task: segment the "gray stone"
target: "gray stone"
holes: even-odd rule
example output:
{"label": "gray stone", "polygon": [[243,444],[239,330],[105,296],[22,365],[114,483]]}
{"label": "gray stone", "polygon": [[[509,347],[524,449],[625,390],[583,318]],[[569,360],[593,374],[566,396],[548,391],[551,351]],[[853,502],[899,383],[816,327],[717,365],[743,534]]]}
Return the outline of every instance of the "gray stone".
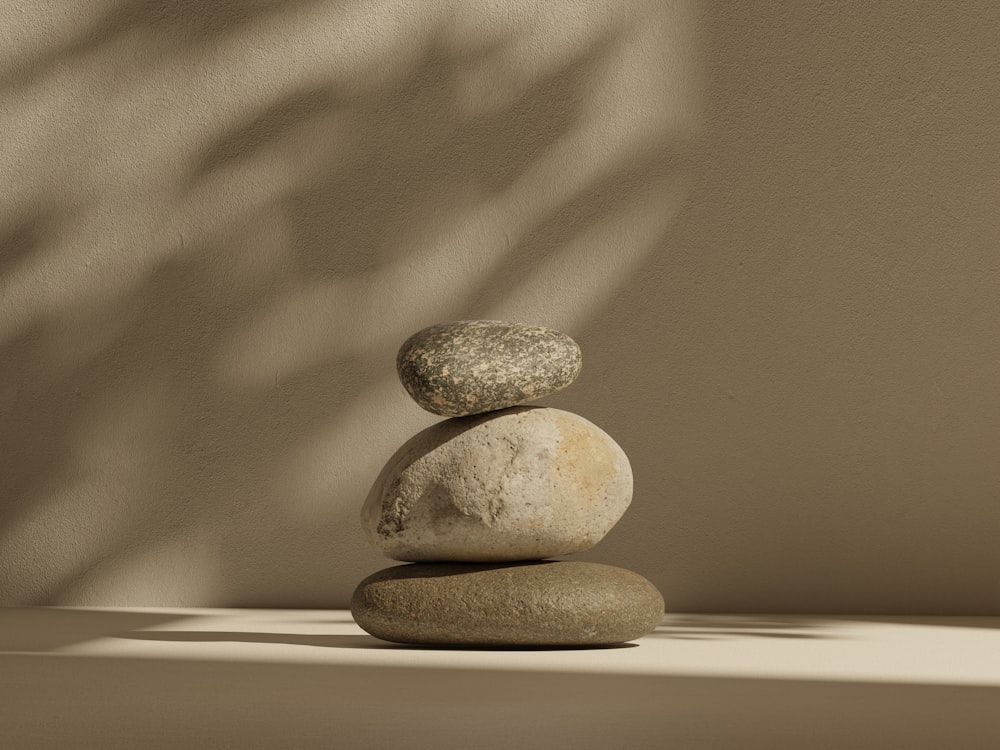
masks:
{"label": "gray stone", "polygon": [[652,631],[663,617],[664,603],[661,594],[648,580],[629,570],[595,563],[571,561],[547,562],[492,565],[450,563],[401,565],[382,570],[361,581],[352,598],[351,611],[358,625],[375,637],[393,642],[488,647],[517,646],[593,646],[620,643],[638,638]]}
{"label": "gray stone", "polygon": [[460,321],[432,326],[416,333],[403,344],[397,355],[397,370],[402,384],[419,406],[433,413],[447,417],[470,415],[526,403],[553,393],[571,384],[580,373],[582,358],[578,345],[567,335],[549,328],[527,326],[497,321]]}
{"label": "gray stone", "polygon": [[626,511],[632,496],[632,472],[625,453],[607,434],[582,417],[566,411],[537,407],[515,407],[487,414],[441,421],[413,437],[389,460],[375,482],[362,508],[362,525],[372,544],[387,557],[403,561],[459,561],[482,562],[538,559],[582,551],[598,543]]}

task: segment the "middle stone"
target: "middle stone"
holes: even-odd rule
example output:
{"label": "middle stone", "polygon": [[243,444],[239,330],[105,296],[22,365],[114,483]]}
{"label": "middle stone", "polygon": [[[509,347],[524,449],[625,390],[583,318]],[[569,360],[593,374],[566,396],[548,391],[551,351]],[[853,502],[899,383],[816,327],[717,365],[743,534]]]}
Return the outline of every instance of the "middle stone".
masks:
{"label": "middle stone", "polygon": [[626,454],[605,432],[577,414],[551,408],[515,407],[479,415],[445,420],[417,434],[399,449],[381,471],[362,509],[362,525],[375,547],[386,556],[401,561],[472,561],[481,562],[533,560],[587,550],[601,540],[626,511],[632,497],[632,473]]}

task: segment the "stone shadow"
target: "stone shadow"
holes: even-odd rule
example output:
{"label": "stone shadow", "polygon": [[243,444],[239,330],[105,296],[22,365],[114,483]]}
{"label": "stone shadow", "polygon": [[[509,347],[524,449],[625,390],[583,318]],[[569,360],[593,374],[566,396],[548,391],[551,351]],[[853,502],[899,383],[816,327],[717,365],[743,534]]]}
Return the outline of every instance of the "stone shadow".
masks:
{"label": "stone shadow", "polygon": [[187,615],[168,612],[134,612],[74,609],[6,607],[0,611],[0,653],[42,653],[90,640],[106,637],[134,637],[135,631],[185,619]]}
{"label": "stone shadow", "polygon": [[326,648],[352,648],[375,649],[401,647],[397,644],[391,644],[367,635],[270,633],[256,632],[196,631],[157,631],[147,630],[142,632],[125,634],[115,637],[137,640],[171,642],[233,642],[296,645]]}

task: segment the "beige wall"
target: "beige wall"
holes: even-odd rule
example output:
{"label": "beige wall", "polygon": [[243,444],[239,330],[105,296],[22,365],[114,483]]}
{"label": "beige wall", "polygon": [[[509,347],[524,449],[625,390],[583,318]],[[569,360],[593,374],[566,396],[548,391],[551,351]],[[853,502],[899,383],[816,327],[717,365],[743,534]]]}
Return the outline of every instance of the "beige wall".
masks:
{"label": "beige wall", "polygon": [[632,459],[637,493],[625,520],[587,557],[631,567],[657,583],[672,610],[1000,613],[1000,176],[1000,3],[715,2],[640,0],[375,0],[59,1],[0,4],[0,603],[343,606],[358,579],[386,563],[365,547],[356,517],[380,464],[411,434],[436,419],[411,404],[394,378],[393,353],[410,331],[439,320],[489,316],[552,325],[575,335],[585,352],[578,384],[547,402],[586,415],[617,438]]}

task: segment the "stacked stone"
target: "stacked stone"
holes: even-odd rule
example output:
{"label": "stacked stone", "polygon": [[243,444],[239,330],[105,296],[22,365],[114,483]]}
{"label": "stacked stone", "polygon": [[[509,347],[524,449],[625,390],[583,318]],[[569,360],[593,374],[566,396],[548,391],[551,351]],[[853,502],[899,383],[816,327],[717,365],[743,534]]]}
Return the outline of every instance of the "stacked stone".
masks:
{"label": "stacked stone", "polygon": [[412,437],[384,466],[362,509],[362,524],[371,543],[388,558],[409,563],[381,570],[362,581],[353,594],[351,609],[358,624],[375,637],[394,642],[488,647],[521,646],[595,646],[626,642],[650,632],[663,616],[663,597],[647,579],[625,569],[588,562],[546,560],[592,548],[616,524],[632,500],[632,475],[627,456],[606,433],[582,417],[563,410],[523,405],[571,385],[581,370],[581,350],[569,336],[551,329],[494,321],[463,321],[436,325],[417,332],[404,343],[397,356],[397,371],[404,387],[419,406],[446,419]]}

